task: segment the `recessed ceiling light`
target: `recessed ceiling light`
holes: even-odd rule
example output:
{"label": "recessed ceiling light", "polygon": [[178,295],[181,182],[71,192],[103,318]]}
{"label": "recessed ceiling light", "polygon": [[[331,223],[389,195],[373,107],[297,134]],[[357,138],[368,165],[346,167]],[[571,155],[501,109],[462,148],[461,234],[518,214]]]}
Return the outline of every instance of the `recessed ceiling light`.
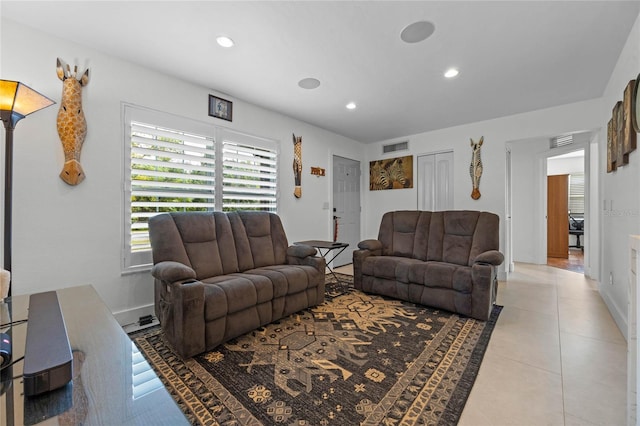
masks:
{"label": "recessed ceiling light", "polygon": [[458,70],[454,68],[449,68],[444,74],[445,77],[447,78],[451,78],[456,77],[459,73],[459,71]]}
{"label": "recessed ceiling light", "polygon": [[299,87],[306,89],[315,89],[320,86],[320,82],[318,79],[312,78],[304,78],[298,82]]}
{"label": "recessed ceiling light", "polygon": [[234,46],[234,41],[230,38],[226,36],[218,36],[216,39],[217,43],[221,46],[227,48]]}
{"label": "recessed ceiling light", "polygon": [[352,110],[356,108],[356,106],[355,102],[349,102],[346,106],[346,108]]}
{"label": "recessed ceiling light", "polygon": [[403,41],[407,43],[416,43],[422,41],[426,39],[434,33],[435,27],[433,23],[426,21],[419,21],[409,25],[403,29],[400,36]]}

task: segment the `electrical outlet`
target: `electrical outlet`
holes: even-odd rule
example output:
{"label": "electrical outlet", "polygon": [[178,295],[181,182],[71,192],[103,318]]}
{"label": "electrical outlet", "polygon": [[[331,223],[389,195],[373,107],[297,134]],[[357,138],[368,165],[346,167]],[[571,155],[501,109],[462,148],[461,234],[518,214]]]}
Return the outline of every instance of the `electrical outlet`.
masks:
{"label": "electrical outlet", "polygon": [[610,285],[613,285],[614,283],[613,274],[614,273],[610,272],[609,281]]}

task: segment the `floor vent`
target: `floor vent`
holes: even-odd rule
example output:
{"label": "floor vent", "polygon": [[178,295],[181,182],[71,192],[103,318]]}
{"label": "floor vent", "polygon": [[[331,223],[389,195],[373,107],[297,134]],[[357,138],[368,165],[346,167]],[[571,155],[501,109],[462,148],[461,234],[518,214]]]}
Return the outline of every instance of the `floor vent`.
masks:
{"label": "floor vent", "polygon": [[400,142],[392,144],[387,145],[383,145],[383,153],[387,153],[399,151],[408,150],[408,141],[403,141],[405,142]]}
{"label": "floor vent", "polygon": [[557,148],[569,145],[573,143],[573,135],[563,135],[565,136],[560,136],[552,138],[550,141],[550,149]]}

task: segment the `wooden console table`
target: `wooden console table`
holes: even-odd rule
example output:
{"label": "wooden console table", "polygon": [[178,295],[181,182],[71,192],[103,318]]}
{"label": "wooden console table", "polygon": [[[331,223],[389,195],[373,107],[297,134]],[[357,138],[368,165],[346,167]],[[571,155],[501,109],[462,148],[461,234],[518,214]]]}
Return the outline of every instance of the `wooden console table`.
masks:
{"label": "wooden console table", "polygon": [[[2,310],[0,331],[11,335],[13,344],[13,366],[2,370],[2,382],[0,388],[0,426],[29,425],[45,422],[49,424],[82,425],[180,425],[189,423],[148,364],[140,358],[134,345],[91,286],[82,286],[62,289],[56,292],[60,304],[73,354],[74,372],[72,382],[62,388],[34,397],[25,397],[23,391],[22,374],[24,350],[28,322],[21,321],[28,318],[29,296],[16,296],[6,299],[0,306]],[[7,326],[8,321],[14,325]]]}

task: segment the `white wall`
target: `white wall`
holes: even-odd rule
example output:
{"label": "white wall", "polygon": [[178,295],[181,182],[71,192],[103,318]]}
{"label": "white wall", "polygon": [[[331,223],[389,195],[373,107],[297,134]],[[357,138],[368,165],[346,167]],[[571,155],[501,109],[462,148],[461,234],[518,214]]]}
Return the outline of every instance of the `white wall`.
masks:
{"label": "white wall", "polygon": [[[409,140],[410,152],[403,152],[402,155],[414,155],[414,173],[418,173],[415,156],[422,154],[449,149],[454,149],[454,208],[490,211],[499,215],[501,219],[501,229],[500,246],[504,250],[505,182],[506,158],[505,151],[507,142],[546,138],[548,149],[548,138],[581,129],[589,129],[600,124],[599,115],[601,108],[598,99],[521,114],[403,137],[399,140]],[[390,209],[415,209],[417,205],[417,188],[409,189],[367,192],[363,208],[365,225],[363,238],[373,238],[377,235],[379,223],[384,212]],[[482,147],[483,174],[480,185],[481,199],[473,200],[470,196],[472,189],[469,168],[471,157],[470,138],[476,140],[484,135],[484,143]],[[395,155],[382,155],[382,144],[392,141],[383,141],[379,143],[367,145],[367,161],[391,157]],[[532,164],[528,164],[526,169],[518,167],[515,162],[512,168],[514,174],[530,176]],[[529,197],[534,188],[527,183],[523,183],[523,189],[516,189],[525,197]],[[533,241],[537,231],[527,226],[530,237],[518,236],[519,241]],[[365,188],[368,188],[368,173],[365,173]],[[532,156],[525,157],[528,163],[532,163]],[[540,148],[532,147],[532,154]],[[500,271],[503,278],[505,264]]]}
{"label": "white wall", "polygon": [[584,172],[584,162],[585,160],[584,155],[578,157],[558,158],[553,157],[548,159],[547,168],[547,175],[569,174],[582,173]]}
{"label": "white wall", "polygon": [[[232,128],[248,133],[281,141],[279,210],[290,241],[331,238],[331,210],[323,210],[323,202],[332,202],[332,154],[362,161],[362,145],[352,140],[225,95],[222,97],[233,100],[233,123],[209,117],[207,113],[208,95],[214,92],[103,54],[93,49],[71,41],[61,40],[3,18],[1,32],[2,78],[22,81],[59,103],[28,117],[17,124],[14,138],[13,293],[17,295],[91,283],[122,323],[134,320],[144,311],[149,311],[153,298],[152,279],[149,272],[121,275],[122,256],[124,143],[122,139],[121,102],[126,102]],[[56,57],[90,70],[91,80],[83,90],[83,107],[89,127],[82,153],[81,162],[87,176],[84,182],[74,187],[68,186],[58,176],[65,161],[56,128],[56,119],[62,88],[55,69]],[[294,199],[293,156],[292,132],[303,138],[303,156],[302,199]],[[325,167],[328,176],[319,178],[310,175],[310,166]]]}
{"label": "white wall", "polygon": [[[613,72],[602,99],[600,117],[602,129],[599,135],[600,164],[599,169],[601,174],[600,199],[600,206],[603,210],[601,250],[601,261],[600,292],[622,331],[626,336],[627,329],[628,277],[629,261],[628,234],[640,234],[640,150],[630,153],[629,164],[612,173],[606,173],[606,125],[611,117],[612,110],[616,102],[623,100],[623,92],[629,81],[636,78],[640,70],[640,17],[638,17]],[[609,283],[611,274],[613,284]]]}

